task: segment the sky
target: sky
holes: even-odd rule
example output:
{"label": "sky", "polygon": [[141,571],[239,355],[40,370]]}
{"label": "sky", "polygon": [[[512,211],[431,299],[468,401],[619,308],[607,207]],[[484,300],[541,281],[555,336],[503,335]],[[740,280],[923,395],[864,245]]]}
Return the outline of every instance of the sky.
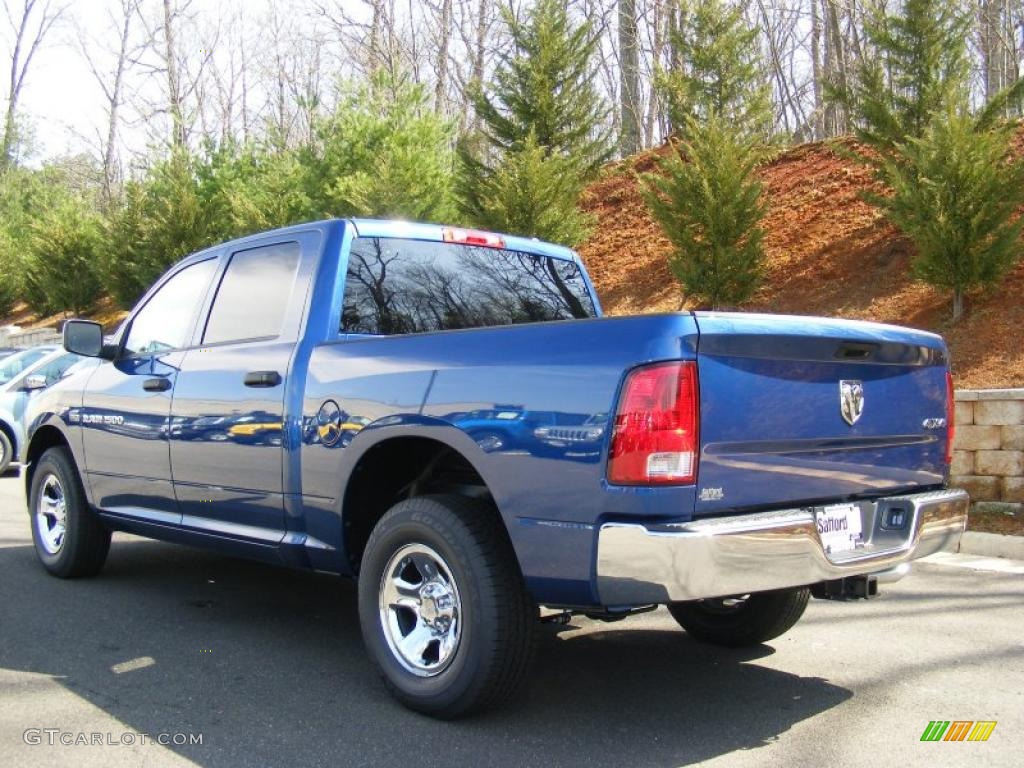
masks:
{"label": "sky", "polygon": [[[110,12],[120,6],[119,0],[50,0],[55,5],[67,5],[67,11],[33,59],[19,105],[19,113],[31,123],[35,153],[33,165],[43,158],[97,149],[100,132],[106,132],[106,116],[103,92],[90,71],[81,50],[81,40],[87,40],[95,58],[103,60],[103,47],[115,48],[118,41],[111,27]],[[192,9],[200,14],[217,9],[226,15],[233,8],[262,8],[265,0],[193,0]],[[0,62],[3,68],[0,98],[6,99],[9,74],[8,70],[13,34],[5,17],[0,16]],[[122,142],[134,151],[144,151],[148,139],[145,125],[122,125]],[[11,9],[13,13],[20,13],[22,0],[0,0],[0,4]],[[287,0],[275,0],[277,6],[286,10],[291,3]],[[159,11],[157,0],[149,0],[149,11]]]}

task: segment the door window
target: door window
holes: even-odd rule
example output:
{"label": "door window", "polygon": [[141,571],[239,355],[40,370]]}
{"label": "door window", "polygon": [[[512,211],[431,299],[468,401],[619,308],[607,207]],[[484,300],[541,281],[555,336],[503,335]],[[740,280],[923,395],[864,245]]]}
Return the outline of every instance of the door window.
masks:
{"label": "door window", "polygon": [[189,343],[195,315],[214,273],[217,259],[212,258],[185,267],[170,278],[134,317],[125,346],[126,354],[155,354],[182,348]]}
{"label": "door window", "polygon": [[301,253],[300,244],[292,242],[251,249],[234,253],[221,281],[206,326],[203,343],[210,344],[275,337],[280,334],[290,298]]}

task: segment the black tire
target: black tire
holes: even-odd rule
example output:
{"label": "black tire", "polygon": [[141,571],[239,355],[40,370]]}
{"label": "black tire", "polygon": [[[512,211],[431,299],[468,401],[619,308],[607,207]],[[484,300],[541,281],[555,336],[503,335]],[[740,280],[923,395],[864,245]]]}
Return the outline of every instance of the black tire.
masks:
{"label": "black tire", "polygon": [[0,431],[0,475],[6,472],[14,458],[14,449],[10,439],[2,428]]}
{"label": "black tire", "polygon": [[[29,511],[33,540],[38,557],[49,573],[60,578],[94,577],[102,568],[108,553],[111,535],[87,503],[81,480],[70,452],[64,446],[47,449],[34,468],[29,497]],[[55,531],[53,524],[59,516],[59,505],[47,504],[58,498],[53,486],[54,479],[63,499],[64,519],[64,532],[58,543],[43,533]],[[53,511],[52,515],[40,515],[40,510],[46,508]]]}
{"label": "black tire", "polygon": [[[478,713],[510,700],[522,687],[532,658],[537,609],[529,597],[502,520],[492,505],[460,496],[438,495],[418,497],[395,504],[376,525],[365,548],[359,575],[358,590],[360,622],[365,645],[390,692],[408,708],[445,720]],[[425,661],[432,644],[413,663],[390,645],[399,630],[389,629],[388,620],[404,617],[409,636],[415,627],[428,635],[437,624],[427,625],[427,599],[422,598],[426,577],[419,582],[419,608],[382,610],[379,600],[385,592],[385,572],[402,573],[402,563],[426,556],[420,551],[402,559],[401,554],[418,548],[435,555],[435,571],[443,583],[453,582],[458,636],[444,663],[440,640],[434,652],[438,658]],[[435,670],[414,672],[409,663],[435,664]],[[419,569],[414,565],[410,577],[403,576],[403,583],[414,582]]]}
{"label": "black tire", "polygon": [[672,616],[687,632],[699,641],[730,647],[745,647],[759,644],[780,636],[794,626],[804,613],[810,596],[810,588],[800,587],[751,594],[748,598],[731,605],[724,602],[723,598],[671,604],[667,606]]}

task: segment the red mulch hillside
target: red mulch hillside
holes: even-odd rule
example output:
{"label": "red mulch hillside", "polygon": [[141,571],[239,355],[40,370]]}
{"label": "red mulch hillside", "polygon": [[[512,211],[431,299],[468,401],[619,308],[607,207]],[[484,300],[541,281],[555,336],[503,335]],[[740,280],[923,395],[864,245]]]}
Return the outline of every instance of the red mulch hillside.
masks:
{"label": "red mulch hillside", "polygon": [[[870,206],[859,199],[858,192],[869,185],[869,172],[835,153],[827,144],[805,144],[782,154],[761,170],[769,210],[764,221],[767,277],[765,285],[744,309],[796,314],[812,314],[863,319],[914,326],[945,334],[951,347],[957,387],[1024,387],[1024,348],[1019,330],[1024,327],[1024,260],[996,290],[969,298],[967,314],[959,324],[949,325],[950,297],[907,276],[911,246]],[[583,207],[598,218],[594,234],[579,250],[594,280],[606,313],[621,314],[678,310],[683,303],[680,289],[667,267],[669,244],[649,215],[637,188],[636,174],[652,170],[665,147],[628,159],[612,167],[586,191]]]}

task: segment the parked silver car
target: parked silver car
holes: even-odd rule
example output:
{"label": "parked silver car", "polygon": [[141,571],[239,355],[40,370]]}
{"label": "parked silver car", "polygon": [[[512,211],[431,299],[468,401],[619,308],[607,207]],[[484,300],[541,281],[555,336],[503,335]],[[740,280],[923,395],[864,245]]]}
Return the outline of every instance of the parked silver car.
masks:
{"label": "parked silver car", "polygon": [[33,392],[46,388],[63,377],[68,370],[83,358],[54,346],[42,346],[23,351],[0,362],[0,474],[7,470],[12,461],[16,460],[24,439],[24,425],[23,421],[26,403]]}

